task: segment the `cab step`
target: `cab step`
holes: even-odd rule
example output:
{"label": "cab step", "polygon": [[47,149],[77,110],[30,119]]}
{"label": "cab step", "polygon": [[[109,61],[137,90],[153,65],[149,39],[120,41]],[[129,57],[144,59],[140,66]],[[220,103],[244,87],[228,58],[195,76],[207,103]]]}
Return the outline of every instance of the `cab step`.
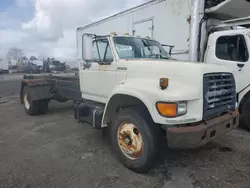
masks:
{"label": "cab step", "polygon": [[84,101],[86,102],[81,102],[75,103],[74,108],[74,113],[75,119],[76,119],[80,122],[91,124],[94,127],[92,128],[101,129],[102,127],[102,119],[104,111],[105,105],[103,104],[90,101]]}

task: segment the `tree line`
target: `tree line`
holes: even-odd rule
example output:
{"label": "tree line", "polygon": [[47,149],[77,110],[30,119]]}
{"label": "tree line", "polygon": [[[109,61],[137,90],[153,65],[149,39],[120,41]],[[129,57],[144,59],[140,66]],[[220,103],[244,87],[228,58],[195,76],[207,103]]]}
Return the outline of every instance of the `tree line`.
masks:
{"label": "tree line", "polygon": [[[22,49],[15,47],[13,47],[9,49],[6,55],[6,58],[4,59],[11,60],[18,60],[23,61],[28,60],[32,61],[37,60],[43,60],[49,58],[47,57],[41,56],[41,55],[37,57],[35,56],[26,57],[24,54]],[[55,58],[51,58],[49,59],[53,59]]]}

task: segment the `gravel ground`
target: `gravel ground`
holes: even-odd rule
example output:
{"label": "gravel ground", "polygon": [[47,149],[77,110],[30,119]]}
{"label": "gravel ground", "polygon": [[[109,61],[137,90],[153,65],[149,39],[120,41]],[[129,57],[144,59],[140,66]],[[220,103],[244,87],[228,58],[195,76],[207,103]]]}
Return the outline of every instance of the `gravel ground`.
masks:
{"label": "gravel ground", "polygon": [[142,188],[221,188],[250,188],[250,132],[239,129],[235,130],[200,149],[190,150],[171,150],[166,148],[162,148],[161,159],[155,168],[147,174],[136,174],[125,168],[116,160],[112,153],[112,149],[107,140],[102,138],[100,131],[93,130],[91,126],[86,124],[77,123],[73,117],[72,104],[68,103],[60,104],[53,101],[50,105],[50,109],[48,114],[43,116],[33,117],[26,115],[22,107],[19,103],[19,87],[20,81],[18,77],[17,79],[7,79],[0,81],[0,188],[7,188],[70,187],[85,187],[90,188],[94,187],[107,188],[117,187],[121,188],[125,187]]}

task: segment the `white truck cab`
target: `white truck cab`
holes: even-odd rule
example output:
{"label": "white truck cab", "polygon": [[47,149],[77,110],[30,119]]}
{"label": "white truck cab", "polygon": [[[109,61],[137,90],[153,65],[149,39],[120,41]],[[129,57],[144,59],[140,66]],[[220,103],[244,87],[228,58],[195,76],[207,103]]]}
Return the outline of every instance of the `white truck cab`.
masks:
{"label": "white truck cab", "polygon": [[[246,115],[250,108],[250,95],[248,82],[250,77],[247,73],[249,66],[249,29],[243,29],[231,30],[232,26],[246,26],[248,18],[234,19],[223,21],[218,17],[239,16],[245,16],[249,13],[249,9],[235,9],[234,14],[229,11],[236,5],[250,8],[249,0],[154,0],[142,5],[91,24],[77,30],[77,53],[79,68],[78,75],[73,77],[47,76],[29,76],[25,75],[21,83],[20,101],[24,104],[25,112],[30,115],[43,114],[47,112],[49,100],[55,100],[62,102],[69,100],[74,100],[74,116],[78,121],[87,123],[109,135],[115,152],[120,161],[127,167],[137,172],[147,172],[157,160],[157,158],[161,143],[165,137],[169,148],[194,148],[202,146],[219,136],[225,134],[238,126],[239,115],[237,105],[246,122],[250,116]],[[173,59],[165,50],[165,46],[169,48],[177,58]],[[146,35],[157,40],[136,35]],[[106,34],[115,31],[120,34]],[[129,33],[125,35],[119,33],[122,31]],[[161,45],[158,41],[163,43],[171,45]],[[206,7],[213,6],[204,10],[206,2]]]}
{"label": "white truck cab", "polygon": [[[218,64],[227,66],[235,75],[237,91],[243,90],[247,87],[249,87],[250,74],[248,74],[250,67],[250,29],[238,29],[236,30],[228,30],[224,31],[216,32],[210,35],[206,52],[205,57],[205,62],[209,62],[211,64]],[[242,99],[242,96],[239,96],[240,100]]]}
{"label": "white truck cab", "polygon": [[249,113],[250,107],[250,73],[249,75],[250,67],[250,29],[242,28],[244,29],[228,30],[220,31],[210,34],[208,41],[207,47],[204,58],[204,62],[210,64],[214,64],[223,65],[229,68],[233,73],[235,77],[236,82],[236,86],[238,107],[241,114],[241,123],[250,130],[250,117]]}
{"label": "white truck cab", "polygon": [[101,113],[101,128],[108,127],[111,131],[111,137],[113,145],[117,152],[119,158],[127,167],[137,171],[144,171],[150,167],[153,159],[156,155],[159,144],[159,139],[162,131],[165,134],[169,147],[176,148],[193,148],[201,146],[207,143],[218,136],[227,132],[238,126],[238,113],[236,109],[236,87],[234,77],[232,73],[227,67],[218,65],[194,63],[182,61],[178,61],[171,58],[158,41],[145,38],[114,34],[103,36],[85,33],[84,27],[77,30],[78,42],[78,51],[80,86],[82,98],[88,101],[83,103],[80,106],[85,112],[90,102],[98,108],[88,107],[93,109],[93,126],[96,125],[95,113],[99,113],[99,109],[103,107],[103,113]]}
{"label": "white truck cab", "polygon": [[[241,124],[245,127],[250,129],[250,101],[249,62],[250,46],[249,39],[250,17],[250,0],[153,0],[93,23],[84,27],[85,33],[94,33],[100,35],[104,35],[111,32],[115,32],[121,34],[128,33],[132,36],[150,37],[154,40],[159,41],[166,48],[171,49],[171,56],[175,59],[191,62],[197,62],[207,64],[216,64],[225,66],[233,72],[236,82],[237,99],[236,99],[241,118]],[[187,66],[183,63],[183,70]]]}

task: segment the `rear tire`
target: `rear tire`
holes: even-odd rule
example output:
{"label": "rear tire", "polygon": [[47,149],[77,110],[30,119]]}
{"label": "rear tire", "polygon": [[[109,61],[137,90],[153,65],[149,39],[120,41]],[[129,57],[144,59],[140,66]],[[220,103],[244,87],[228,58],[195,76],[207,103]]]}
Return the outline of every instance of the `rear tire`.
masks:
{"label": "rear tire", "polygon": [[242,124],[244,128],[246,128],[250,130],[250,97],[243,105],[241,115],[240,119],[241,117],[241,124]]}
{"label": "rear tire", "polygon": [[32,101],[29,94],[29,88],[27,87],[26,86],[23,90],[23,100],[25,112],[29,115],[34,116],[32,115],[37,115],[38,113],[38,109],[39,105],[38,101]]}
{"label": "rear tire", "polygon": [[41,100],[39,101],[38,102],[38,110],[40,114],[46,114],[48,110],[49,104],[48,106],[49,102],[48,100]]}
{"label": "rear tire", "polygon": [[49,101],[47,100],[42,100],[32,101],[30,96],[29,93],[29,88],[27,87],[26,86],[23,90],[23,100],[25,112],[29,115],[33,116],[36,115],[42,114],[46,114],[48,110],[48,105]]}
{"label": "rear tire", "polygon": [[154,165],[157,161],[160,143],[160,129],[152,120],[149,114],[141,110],[136,110],[127,108],[118,112],[113,123],[111,127],[111,142],[116,154],[118,158],[121,162],[126,167],[136,172],[140,173],[144,173],[149,171]]}

